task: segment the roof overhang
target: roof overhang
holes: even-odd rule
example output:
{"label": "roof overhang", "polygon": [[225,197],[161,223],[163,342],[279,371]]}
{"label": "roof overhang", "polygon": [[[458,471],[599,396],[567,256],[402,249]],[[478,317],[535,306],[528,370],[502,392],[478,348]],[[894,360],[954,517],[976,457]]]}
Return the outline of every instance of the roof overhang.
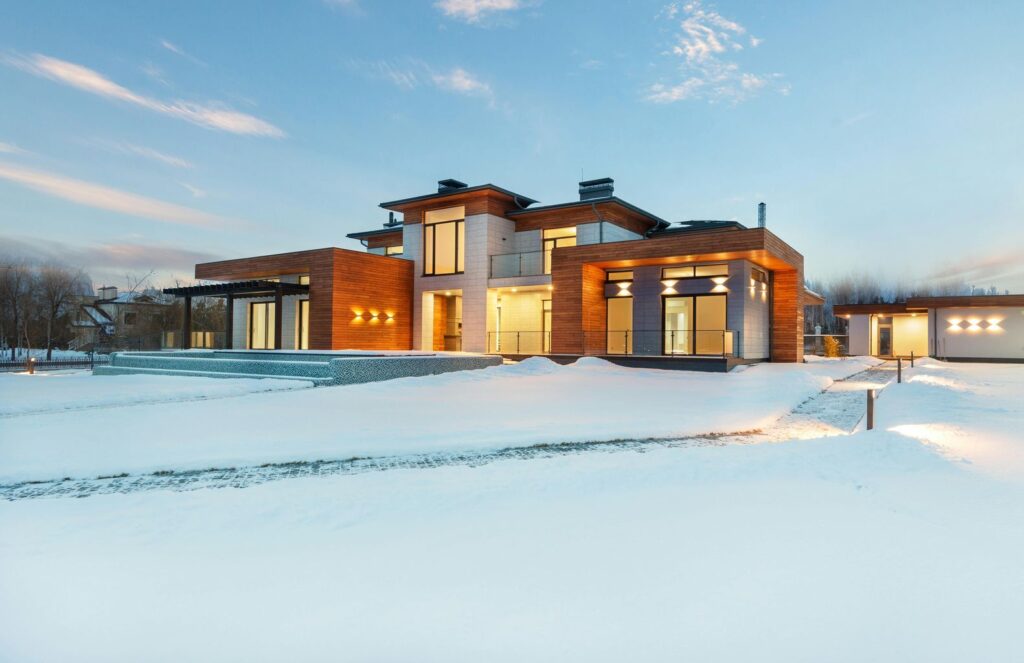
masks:
{"label": "roof overhang", "polygon": [[393,227],[384,228],[376,230],[364,231],[350,233],[346,235],[347,238],[359,240],[396,234],[401,235],[403,232],[403,224],[399,224]]}
{"label": "roof overhang", "polygon": [[651,226],[660,229],[668,228],[671,224],[667,221],[617,197],[611,197],[569,202],[507,212],[507,216],[514,219],[521,218],[533,218],[556,214],[562,210],[574,209],[584,207],[593,207],[598,210],[602,207],[608,206],[618,208],[629,215],[641,218]]}
{"label": "roof overhang", "polygon": [[218,296],[253,297],[270,296],[278,294],[285,295],[297,295],[308,294],[309,286],[304,284],[288,283],[263,280],[250,280],[170,288],[164,289],[163,293],[179,297],[214,297]]}
{"label": "roof overhang", "polygon": [[391,211],[402,212],[411,207],[417,207],[429,202],[440,201],[455,203],[466,198],[482,192],[486,192],[510,199],[517,205],[524,208],[538,201],[492,184],[484,184],[476,186],[467,187],[379,203],[380,207]]}

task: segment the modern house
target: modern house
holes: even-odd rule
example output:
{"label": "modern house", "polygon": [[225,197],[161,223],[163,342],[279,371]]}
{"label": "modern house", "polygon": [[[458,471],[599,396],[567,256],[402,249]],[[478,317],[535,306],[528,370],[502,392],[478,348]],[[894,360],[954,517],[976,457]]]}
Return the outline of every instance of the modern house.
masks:
{"label": "modern house", "polygon": [[696,367],[728,367],[731,363],[764,360],[794,362],[802,359],[804,305],[822,303],[814,294],[804,292],[803,256],[765,227],[765,206],[760,206],[758,227],[750,228],[733,221],[688,221],[674,224],[616,196],[611,178],[580,182],[577,200],[548,205],[493,184],[470,186],[448,178],[430,193],[383,202],[380,206],[392,214],[384,227],[348,235],[363,244],[364,251],[329,248],[197,264],[195,278],[216,283],[165,290],[179,297],[220,296],[228,298],[228,347],[259,349],[457,350],[518,356],[541,354],[557,358],[596,354],[626,363],[648,364],[684,358]]}
{"label": "modern house", "polygon": [[923,297],[909,298],[904,303],[834,305],[834,314],[848,319],[849,353],[855,355],[871,355],[885,357],[930,356],[953,361],[999,361],[1024,362],[1024,295],[979,295],[973,296]]}
{"label": "modern house", "polygon": [[155,290],[132,291],[119,293],[115,286],[101,286],[96,296],[88,295],[81,297],[72,324],[75,336],[70,347],[80,350],[91,350],[98,347],[108,347],[116,342],[118,338],[132,338],[132,349],[148,350],[160,349],[162,345],[161,333],[147,333],[160,327],[160,321],[174,302],[170,298]]}

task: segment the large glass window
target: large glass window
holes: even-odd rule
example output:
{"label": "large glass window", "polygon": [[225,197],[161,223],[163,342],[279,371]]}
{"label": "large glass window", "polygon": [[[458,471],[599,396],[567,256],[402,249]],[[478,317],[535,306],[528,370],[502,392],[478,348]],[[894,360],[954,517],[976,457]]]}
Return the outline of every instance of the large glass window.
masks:
{"label": "large glass window", "polygon": [[273,302],[254,302],[249,304],[249,349],[273,349],[275,345],[275,311],[276,307]]}
{"label": "large glass window", "polygon": [[664,353],[672,354],[722,355],[730,351],[731,340],[726,330],[726,307],[727,297],[722,295],[664,297]]}
{"label": "large glass window", "polygon": [[296,341],[296,349],[304,350],[309,349],[308,337],[309,329],[309,299],[302,299],[297,302],[297,309],[296,322],[297,326]]}
{"label": "large glass window", "polygon": [[440,275],[460,273],[464,272],[465,224],[463,206],[427,211],[424,220],[424,275]]}
{"label": "large glass window", "polygon": [[662,278],[666,280],[672,279],[705,278],[723,276],[728,276],[728,264],[715,264],[668,268],[663,269]]}
{"label": "large glass window", "polygon": [[554,248],[576,246],[576,226],[570,227],[551,229],[544,229],[543,234],[544,274],[551,274],[551,253]]}
{"label": "large glass window", "polygon": [[633,297],[617,297],[607,299],[607,354],[631,354],[633,345]]}
{"label": "large glass window", "polygon": [[404,249],[402,245],[392,246],[386,247],[385,255],[390,256],[398,256],[403,255],[403,251]]}

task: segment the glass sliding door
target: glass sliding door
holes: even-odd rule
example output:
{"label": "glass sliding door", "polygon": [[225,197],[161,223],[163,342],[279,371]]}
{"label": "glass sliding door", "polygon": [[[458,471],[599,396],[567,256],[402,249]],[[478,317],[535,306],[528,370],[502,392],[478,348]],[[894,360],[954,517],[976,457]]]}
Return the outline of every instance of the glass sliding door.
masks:
{"label": "glass sliding door", "polygon": [[694,297],[665,297],[664,302],[664,354],[692,354],[692,330],[694,326]]}
{"label": "glass sliding door", "polygon": [[700,295],[698,296],[673,296],[664,298],[663,309],[664,353],[671,355],[679,354],[688,355],[722,355],[727,353],[726,311],[727,295]]}
{"label": "glass sliding door", "polygon": [[273,302],[254,302],[249,304],[249,349],[275,349],[275,327],[276,307]]}
{"label": "glass sliding door", "polygon": [[296,349],[304,350],[309,349],[308,337],[309,329],[309,299],[298,300],[297,320]]}

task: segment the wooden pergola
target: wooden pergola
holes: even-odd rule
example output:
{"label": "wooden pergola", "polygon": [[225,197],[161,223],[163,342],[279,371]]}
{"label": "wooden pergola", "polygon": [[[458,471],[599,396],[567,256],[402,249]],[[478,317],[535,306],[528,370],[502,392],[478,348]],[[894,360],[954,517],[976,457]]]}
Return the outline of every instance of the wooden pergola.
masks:
{"label": "wooden pergola", "polygon": [[182,349],[191,349],[191,317],[193,297],[222,297],[226,298],[225,321],[225,349],[232,349],[233,325],[233,303],[235,299],[244,299],[274,297],[275,307],[274,325],[275,329],[274,345],[275,349],[281,349],[283,297],[289,295],[309,295],[309,286],[305,284],[289,283],[266,280],[248,280],[163,289],[163,293],[184,299]]}

